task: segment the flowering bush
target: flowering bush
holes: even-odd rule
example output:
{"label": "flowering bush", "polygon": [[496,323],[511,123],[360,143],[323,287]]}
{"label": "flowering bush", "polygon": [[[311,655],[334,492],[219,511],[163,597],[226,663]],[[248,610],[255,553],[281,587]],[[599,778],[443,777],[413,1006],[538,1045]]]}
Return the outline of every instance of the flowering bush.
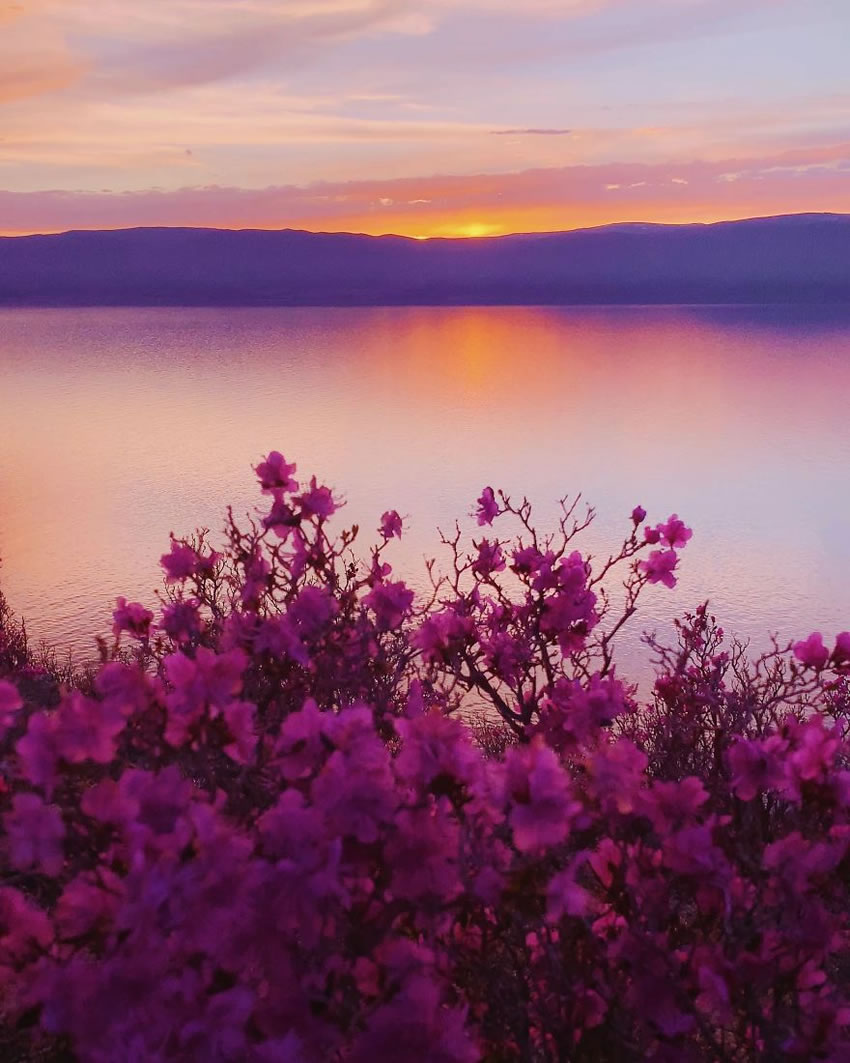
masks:
{"label": "flowering bush", "polygon": [[367,561],[352,553],[357,528],[330,533],[338,501],[328,487],[294,480],[295,466],[274,451],[255,469],[267,504],[241,527],[230,512],[223,546],[212,550],[206,532],[173,542],[162,560],[166,581],[158,616],[122,597],[114,613],[114,640],[95,675],[76,685],[33,666],[22,632],[0,606],[0,1016],[5,1058],[238,1061],[294,1063],[416,1061],[849,1060],[850,774],[846,720],[850,706],[850,633],[829,648],[818,634],[750,661],[703,607],[679,622],[677,646],[648,639],[658,662],[654,690],[643,700],[614,671],[614,646],[648,584],[675,585],[679,555],[692,533],[677,516],[651,526],[637,506],[621,548],[597,563],[574,544],[593,517],[565,499],[555,534],[539,534],[529,505],[486,487],[477,503],[477,526],[500,529],[468,544],[458,529],[445,537],[447,572],[429,564],[430,592],[418,597],[394,575],[386,554],[404,526],[395,510],[383,514]]}

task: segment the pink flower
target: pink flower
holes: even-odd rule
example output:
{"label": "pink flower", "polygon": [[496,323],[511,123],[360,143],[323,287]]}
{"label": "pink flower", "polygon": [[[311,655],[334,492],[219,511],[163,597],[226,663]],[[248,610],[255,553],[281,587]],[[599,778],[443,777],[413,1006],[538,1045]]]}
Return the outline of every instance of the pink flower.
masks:
{"label": "pink flower", "polygon": [[117,738],[125,728],[126,722],[121,704],[91,699],[74,690],[60,705],[55,714],[55,744],[60,757],[68,763],[76,764],[90,760],[102,764],[108,764],[115,755]]}
{"label": "pink flower", "polygon": [[458,871],[459,827],[447,801],[442,801],[432,808],[399,811],[394,820],[395,834],[386,847],[386,856],[392,871],[390,890],[394,896],[416,901],[427,897],[447,904],[461,891]]}
{"label": "pink flower", "polygon": [[331,488],[317,484],[316,476],[312,476],[308,490],[298,497],[302,512],[307,517],[317,516],[321,519],[326,519],[332,516],[339,507],[339,503],[334,499]]}
{"label": "pink flower", "polygon": [[588,569],[585,561],[578,552],[574,552],[567,558],[563,559],[551,573],[551,581],[555,585],[556,593],[546,598],[541,615],[540,627],[543,632],[557,637],[562,652],[567,654],[582,647],[588,634],[596,625],[599,619],[595,608],[597,599],[595,594],[587,588]]}
{"label": "pink flower", "polygon": [[533,546],[516,549],[512,554],[513,562],[512,569],[519,575],[531,575],[536,574],[544,563],[546,559],[542,553]]}
{"label": "pink flower", "polygon": [[332,829],[342,836],[355,838],[362,843],[370,844],[378,840],[386,824],[392,820],[398,803],[398,797],[393,783],[386,746],[374,734],[367,739],[363,737],[349,754],[338,750],[332,754],[311,786],[311,795],[314,805],[324,813]]}
{"label": "pink flower", "polygon": [[511,803],[510,823],[513,831],[514,843],[521,853],[559,844],[565,840],[570,830],[572,820],[581,807],[571,796],[568,777],[554,752],[543,744],[542,740],[536,738],[529,745],[509,750],[505,760],[507,793]]}
{"label": "pink flower", "polygon": [[325,746],[325,738],[329,729],[329,720],[325,713],[320,711],[315,701],[311,698],[305,701],[301,710],[291,713],[283,722],[275,748],[275,755],[283,777],[288,780],[296,780],[310,774],[322,765]]}
{"label": "pink flower", "polygon": [[582,917],[587,914],[591,905],[591,898],[587,891],[577,884],[576,875],[586,860],[586,854],[582,853],[572,861],[566,869],[556,874],[550,881],[547,888],[547,904],[546,917],[548,922],[558,922],[565,915]]}
{"label": "pink flower", "polygon": [[139,668],[130,667],[118,661],[112,661],[103,666],[95,681],[95,687],[107,708],[125,719],[148,706],[151,690],[146,673]]}
{"label": "pink flower", "polygon": [[398,628],[405,617],[409,615],[414,599],[414,593],[402,582],[378,582],[363,599],[363,603],[374,612],[379,631],[389,631]]}
{"label": "pink flower", "polygon": [[492,636],[481,640],[481,646],[484,653],[484,661],[487,668],[500,678],[509,683],[515,682],[523,666],[531,657],[531,651],[529,646],[523,642],[503,631],[496,631]]}
{"label": "pink flower", "polygon": [[264,494],[273,494],[277,492],[295,492],[298,488],[298,482],[291,478],[291,473],[296,471],[296,464],[287,464],[282,454],[277,451],[271,451],[266,459],[254,467]]}
{"label": "pink flower", "polygon": [[336,600],[327,589],[311,585],[303,588],[290,605],[286,615],[302,638],[314,639],[323,634],[333,618],[337,615],[339,608]]}
{"label": "pink flower", "polygon": [[293,529],[298,527],[301,522],[301,515],[297,514],[290,504],[281,497],[275,497],[269,513],[262,520],[264,528],[273,530],[280,539],[285,540],[289,537]]}
{"label": "pink flower", "polygon": [[505,560],[498,542],[490,543],[486,538],[477,544],[478,554],[472,566],[472,570],[478,575],[486,578],[495,572],[504,570],[506,566]]}
{"label": "pink flower", "polygon": [[832,656],[832,660],[836,666],[841,667],[850,664],[850,631],[845,631],[837,634],[835,647]]}
{"label": "pink flower", "polygon": [[271,573],[271,566],[257,549],[244,561],[244,577],[240,593],[241,601],[249,607],[255,607],[270,584],[268,578]]}
{"label": "pink flower", "polygon": [[29,717],[26,734],[17,742],[15,747],[24,776],[31,784],[43,788],[49,793],[54,786],[59,758],[57,738],[57,718],[55,713],[38,712]]}
{"label": "pink flower", "polygon": [[836,754],[841,746],[838,728],[826,729],[822,716],[814,716],[809,719],[791,728],[794,739],[794,746],[788,758],[788,763],[797,779],[804,781],[820,780],[824,781],[829,778],[834,767]]}
{"label": "pink flower", "polygon": [[[150,632],[150,627],[154,617],[152,612],[135,602],[128,603],[124,597],[119,597],[116,601],[116,608],[113,614],[113,634],[117,639],[124,630],[138,639],[148,639]],[[168,558],[172,555],[164,555]]]}
{"label": "pink flower", "polygon": [[648,559],[639,563],[639,569],[646,574],[650,583],[661,583],[672,589],[676,584],[677,580],[673,573],[678,564],[678,557],[673,549],[668,550],[657,550],[650,553]]}
{"label": "pink flower", "polygon": [[478,507],[476,514],[479,525],[491,525],[493,521],[501,512],[492,488],[488,486],[484,488],[483,492],[477,501]]}
{"label": "pink flower", "polygon": [[380,533],[385,540],[389,540],[393,537],[401,538],[403,525],[402,519],[396,510],[391,510],[386,512],[382,515],[379,530]]}
{"label": "pink flower", "polygon": [[303,644],[292,620],[287,615],[278,615],[262,622],[254,639],[253,648],[256,653],[266,653],[279,658],[288,657],[305,667],[309,665],[309,655]]}
{"label": "pink flower", "polygon": [[199,610],[199,604],[192,599],[171,602],[163,608],[159,626],[173,641],[179,645],[192,641],[199,637],[202,629],[202,623]]}
{"label": "pink flower", "polygon": [[693,533],[691,529],[686,527],[683,521],[678,518],[677,514],[672,514],[666,523],[662,523],[657,526],[662,541],[667,544],[670,548],[683,547],[692,537]]}
{"label": "pink flower", "polygon": [[0,955],[3,964],[22,965],[33,959],[37,952],[45,949],[51,942],[53,935],[50,921],[46,913],[37,908],[25,895],[16,889],[4,886],[0,888]]}
{"label": "pink flower", "polygon": [[187,739],[192,728],[208,709],[220,710],[236,699],[242,688],[242,675],[247,663],[246,655],[239,649],[219,655],[201,646],[193,659],[182,653],[174,653],[165,658],[164,665],[166,676],[173,688],[166,698],[168,717],[165,734],[166,741],[173,746],[181,745]]}
{"label": "pink flower", "polygon": [[427,618],[412,638],[412,645],[421,650],[423,658],[427,663],[447,663],[461,651],[473,631],[470,620],[460,617],[453,609],[446,609]]}
{"label": "pink flower", "polygon": [[540,729],[553,749],[560,750],[588,742],[603,727],[610,726],[613,720],[627,711],[624,687],[620,681],[612,677],[602,678],[596,673],[585,686],[578,680],[559,679],[548,696],[544,698],[540,706]]}
{"label": "pink flower", "polygon": [[441,1005],[439,990],[429,978],[417,976],[409,979],[399,994],[371,1014],[365,1030],[356,1041],[350,1058],[352,1063],[396,1063],[400,1058],[399,1049],[402,1045],[405,1060],[435,1063],[475,1063],[482,1057],[466,1031],[466,1009],[450,1009]]}
{"label": "pink flower", "polygon": [[807,639],[795,643],[793,647],[794,656],[805,666],[820,670],[826,665],[829,657],[829,652],[824,645],[821,632],[814,632]]}
{"label": "pink flower", "polygon": [[62,843],[65,836],[65,829],[60,810],[54,806],[45,804],[38,795],[30,793],[19,793],[14,796],[12,810],[3,816],[4,827],[9,841],[11,863],[17,870],[27,870],[34,867],[48,875],[54,876],[59,874],[64,864],[64,857]]}
{"label": "pink flower", "polygon": [[232,741],[224,747],[224,751],[230,758],[239,763],[246,764],[252,760],[257,744],[257,736],[255,724],[255,705],[242,701],[234,701],[225,706],[222,711]]}
{"label": "pink flower", "polygon": [[785,764],[789,743],[779,735],[772,735],[762,739],[750,740],[739,738],[726,755],[732,774],[732,789],[738,798],[745,801],[750,801],[760,794],[783,788],[785,777]]}
{"label": "pink flower", "polygon": [[461,722],[435,710],[407,719],[401,718],[396,723],[396,729],[403,742],[401,751],[394,761],[395,770],[401,779],[418,787],[427,788],[439,778],[469,784],[480,773],[482,762],[480,751],[471,743],[468,731]]}
{"label": "pink flower", "polygon": [[15,685],[5,680],[0,680],[0,739],[7,729],[13,725],[17,714],[23,706],[23,701]]}
{"label": "pink flower", "polygon": [[587,761],[593,788],[603,808],[610,811],[615,810],[622,814],[632,813],[641,802],[641,791],[646,781],[645,772],[648,761],[646,755],[627,739],[621,738],[603,744]]}
{"label": "pink flower", "polygon": [[638,505],[633,510],[631,514],[631,519],[636,526],[640,525],[646,518],[646,511],[642,506]]}
{"label": "pink flower", "polygon": [[181,582],[193,576],[199,576],[206,577],[212,574],[215,565],[220,556],[214,551],[207,555],[201,555],[190,546],[178,543],[173,537],[170,552],[161,556],[160,563],[166,572],[166,584]]}
{"label": "pink flower", "polygon": [[97,924],[103,924],[107,928],[119,909],[123,892],[121,879],[102,866],[97,873],[83,872],[66,885],[58,901],[55,912],[55,922],[59,937],[67,939],[78,938],[92,930]]}
{"label": "pink flower", "polygon": [[642,794],[642,811],[651,821],[656,830],[663,835],[695,818],[704,804],[708,801],[709,796],[701,780],[690,775],[683,780],[675,782],[655,781],[650,788]]}

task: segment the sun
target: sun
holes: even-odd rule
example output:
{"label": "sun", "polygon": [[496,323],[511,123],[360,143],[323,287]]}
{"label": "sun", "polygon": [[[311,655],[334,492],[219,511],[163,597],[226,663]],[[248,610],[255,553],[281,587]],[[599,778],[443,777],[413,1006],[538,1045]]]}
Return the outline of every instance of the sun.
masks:
{"label": "sun", "polygon": [[483,237],[492,235],[498,232],[500,227],[496,225],[478,222],[471,222],[459,226],[456,231],[456,235],[470,238]]}

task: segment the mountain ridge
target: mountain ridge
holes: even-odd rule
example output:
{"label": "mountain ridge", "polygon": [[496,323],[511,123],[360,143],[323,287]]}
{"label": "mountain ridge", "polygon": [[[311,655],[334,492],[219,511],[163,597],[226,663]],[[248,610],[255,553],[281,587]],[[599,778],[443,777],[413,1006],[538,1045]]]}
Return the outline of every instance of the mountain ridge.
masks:
{"label": "mountain ridge", "polygon": [[486,305],[758,302],[850,302],[850,215],[824,212],[677,225],[631,222],[573,230],[468,238],[418,238],[347,233],[317,233],[295,229],[226,229],[203,227],[142,227],[0,237],[0,306],[214,305]]}

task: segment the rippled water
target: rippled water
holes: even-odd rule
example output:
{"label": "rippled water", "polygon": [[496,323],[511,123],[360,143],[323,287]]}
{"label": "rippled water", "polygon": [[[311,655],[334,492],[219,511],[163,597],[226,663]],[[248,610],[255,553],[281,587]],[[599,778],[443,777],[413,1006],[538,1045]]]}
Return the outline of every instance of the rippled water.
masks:
{"label": "rippled water", "polygon": [[558,496],[581,491],[599,514],[585,545],[600,552],[626,531],[631,507],[640,502],[658,520],[675,510],[695,528],[675,593],[653,588],[643,626],[709,598],[728,628],[762,642],[770,631],[793,637],[817,627],[830,634],[850,624],[850,311],[733,308],[144,310],[0,310],[0,584],[35,636],[89,656],[95,632],[107,632],[112,601],[120,593],[151,603],[170,529],[182,534],[203,523],[218,531],[227,502],[244,511],[258,501],[249,466],[273,447],[337,487],[349,500],[343,516],[370,529],[388,506],[409,515],[409,533],[396,549],[399,570],[418,580],[424,556],[436,552],[436,529],[466,515],[485,483],[530,495],[546,524]]}

